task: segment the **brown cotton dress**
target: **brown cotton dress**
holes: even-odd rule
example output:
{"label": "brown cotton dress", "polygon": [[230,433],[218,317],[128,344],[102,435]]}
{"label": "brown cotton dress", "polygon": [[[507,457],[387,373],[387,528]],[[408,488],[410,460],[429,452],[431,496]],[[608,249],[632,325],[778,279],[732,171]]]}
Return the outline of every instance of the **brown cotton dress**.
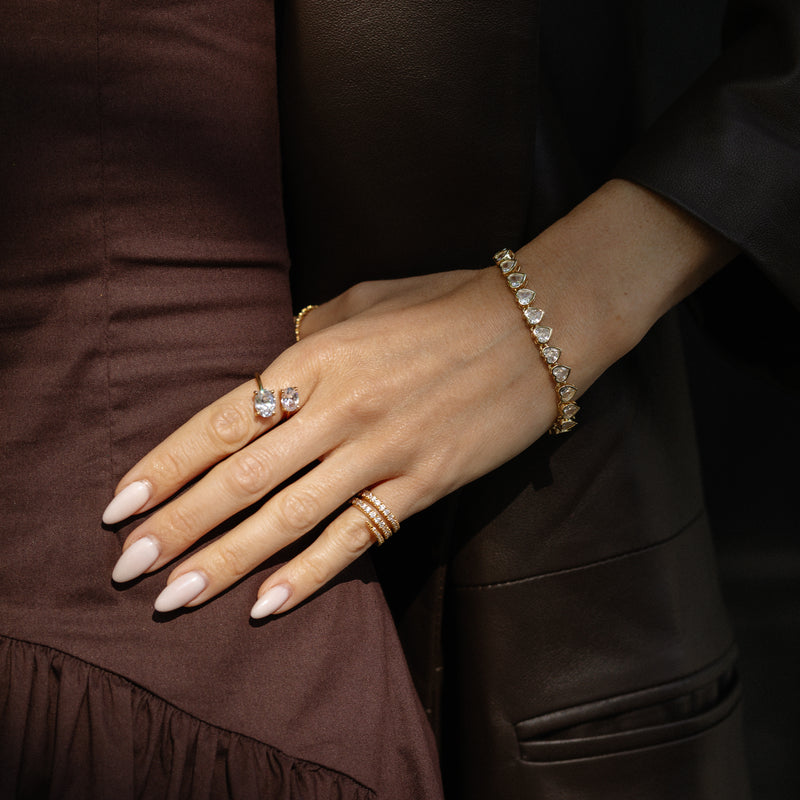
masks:
{"label": "brown cotton dress", "polygon": [[167,572],[118,587],[109,578],[124,539],[136,523],[104,528],[99,520],[118,480],[142,455],[196,411],[266,366],[293,338],[281,196],[272,3],[249,0],[5,2],[0,9],[1,151],[0,272],[2,284],[0,571],[0,798],[91,798],[304,798],[439,798],[436,753],[378,585],[365,558],[320,596],[285,616],[254,624],[248,614],[269,564],[214,601],[194,610],[159,616],[151,608]]}

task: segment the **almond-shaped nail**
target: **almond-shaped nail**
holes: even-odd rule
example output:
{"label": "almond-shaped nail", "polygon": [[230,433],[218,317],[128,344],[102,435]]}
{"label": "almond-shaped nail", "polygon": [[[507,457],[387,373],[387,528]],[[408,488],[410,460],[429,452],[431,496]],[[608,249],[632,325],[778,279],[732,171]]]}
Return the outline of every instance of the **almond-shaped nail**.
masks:
{"label": "almond-shaped nail", "polygon": [[289,586],[282,584],[270,588],[252,607],[250,614],[253,619],[260,619],[272,614],[282,607],[289,598],[291,592]]}
{"label": "almond-shaped nail", "polygon": [[114,524],[129,517],[144,507],[151,495],[151,488],[149,483],[145,481],[137,481],[130,484],[117,494],[108,505],[102,515],[102,521],[106,524]]}
{"label": "almond-shaped nail", "polygon": [[182,607],[197,597],[207,586],[208,582],[205,576],[198,572],[190,572],[181,576],[165,587],[156,599],[154,605],[155,609],[160,612],[170,612]]}
{"label": "almond-shaped nail", "polygon": [[112,572],[112,580],[118,583],[126,582],[137,578],[153,565],[160,555],[160,548],[157,542],[148,536],[139,539],[124,551],[118,560]]}

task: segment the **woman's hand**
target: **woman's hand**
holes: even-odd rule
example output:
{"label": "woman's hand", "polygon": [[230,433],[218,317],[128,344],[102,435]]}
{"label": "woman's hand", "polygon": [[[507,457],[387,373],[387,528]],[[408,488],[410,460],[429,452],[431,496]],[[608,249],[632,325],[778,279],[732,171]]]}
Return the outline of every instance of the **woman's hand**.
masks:
{"label": "woman's hand", "polygon": [[[212,468],[201,480],[152,515],[130,535],[112,577],[121,582],[163,567],[223,521],[269,495],[269,499],[243,522],[175,567],[155,606],[162,611],[204,603],[325,520],[360,490],[370,487],[400,521],[517,455],[547,430],[557,414],[554,386],[499,270],[491,268],[360,285],[308,314],[303,321],[303,340],[276,359],[260,376],[266,389],[298,388],[301,408],[280,424],[280,411],[268,421],[256,416],[253,406],[254,379],[204,409],[152,451],[123,478],[103,520],[110,524],[166,501],[192,479]],[[611,181],[518,253],[558,345],[572,371],[570,381],[582,392],[607,367],[632,347],[660,316],[734,255],[735,249],[715,233],[654,193],[623,181]],[[259,617],[296,606],[369,548],[373,541],[362,512],[348,506],[297,556],[274,572],[263,584],[252,615]]]}
{"label": "woman's hand", "polygon": [[[548,429],[556,413],[554,387],[527,332],[520,312],[497,267],[474,271],[459,271],[402,280],[361,284],[308,314],[303,321],[303,340],[283,353],[260,375],[264,386],[278,395],[282,387],[297,387],[301,408],[282,423],[280,407],[270,420],[255,415],[252,397],[257,384],[253,378],[200,412],[147,455],[120,482],[120,492],[103,517],[107,523],[160,504],[210,467],[208,474],[141,524],[129,537],[113,577],[127,581],[146,571],[158,570],[223,521],[265,497],[309,465],[316,465],[273,495],[252,516],[175,567],[155,607],[162,612],[207,601],[326,519],[360,490],[370,487],[400,521],[515,456]],[[374,543],[362,513],[348,505],[307,548],[265,580],[253,615],[289,610],[316,591]]]}

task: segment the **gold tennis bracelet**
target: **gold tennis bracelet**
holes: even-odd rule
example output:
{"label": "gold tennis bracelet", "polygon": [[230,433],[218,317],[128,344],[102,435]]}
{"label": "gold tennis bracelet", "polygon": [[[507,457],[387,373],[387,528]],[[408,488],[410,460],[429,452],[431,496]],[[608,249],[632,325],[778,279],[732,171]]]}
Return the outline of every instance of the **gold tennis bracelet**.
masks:
{"label": "gold tennis bracelet", "polygon": [[560,434],[568,431],[576,426],[577,422],[574,418],[580,407],[573,400],[577,393],[577,387],[567,382],[571,369],[560,362],[561,350],[551,344],[552,328],[541,324],[544,314],[543,310],[532,305],[536,291],[528,287],[527,275],[521,271],[515,253],[507,247],[494,254],[494,260],[504,276],[521,309],[532,338],[555,384],[557,403],[557,417],[548,432],[552,434]]}

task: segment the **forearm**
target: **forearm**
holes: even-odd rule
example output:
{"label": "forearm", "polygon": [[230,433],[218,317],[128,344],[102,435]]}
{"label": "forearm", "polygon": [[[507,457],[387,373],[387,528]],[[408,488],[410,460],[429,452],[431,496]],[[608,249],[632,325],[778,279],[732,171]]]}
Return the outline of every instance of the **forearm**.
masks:
{"label": "forearm", "polygon": [[554,329],[553,339],[563,351],[565,361],[572,367],[574,384],[584,390],[612,363],[629,351],[664,313],[689,294],[734,256],[737,249],[718,234],[676,206],[648,190],[626,181],[614,179],[516,253],[537,293],[537,303],[546,310],[549,325]]}

